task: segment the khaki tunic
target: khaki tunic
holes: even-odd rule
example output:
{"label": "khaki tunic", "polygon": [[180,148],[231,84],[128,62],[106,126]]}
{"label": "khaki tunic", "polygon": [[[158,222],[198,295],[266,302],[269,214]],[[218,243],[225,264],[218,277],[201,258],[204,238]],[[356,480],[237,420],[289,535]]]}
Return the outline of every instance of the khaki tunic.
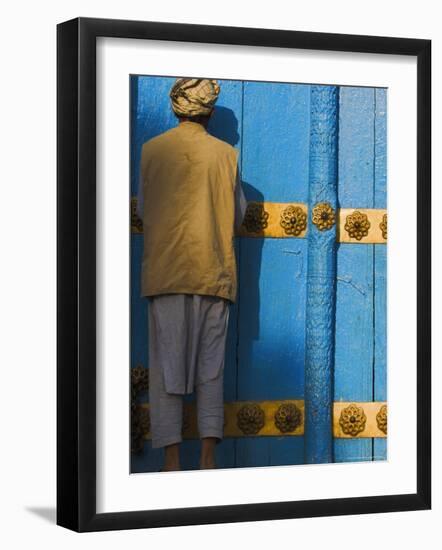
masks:
{"label": "khaki tunic", "polygon": [[141,159],[141,174],[143,189],[143,207],[144,245],[142,265],[141,296],[150,296],[169,293],[202,294],[223,297],[235,303],[237,292],[237,276],[234,246],[235,212],[235,187],[238,183],[238,151],[229,144],[210,135],[202,125],[194,122],[186,121],[143,144]]}

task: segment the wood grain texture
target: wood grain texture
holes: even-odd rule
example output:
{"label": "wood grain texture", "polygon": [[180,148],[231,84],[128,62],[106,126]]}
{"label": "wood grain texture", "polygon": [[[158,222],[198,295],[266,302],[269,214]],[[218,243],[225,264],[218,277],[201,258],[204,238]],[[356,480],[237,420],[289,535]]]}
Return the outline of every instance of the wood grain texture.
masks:
{"label": "wood grain texture", "polygon": [[[240,253],[240,273],[238,365],[237,400],[286,399],[303,398],[304,386],[305,282],[307,251],[305,239],[268,239],[260,238],[241,238]],[[273,83],[244,82],[242,173],[243,186],[248,201],[286,202],[305,203],[308,195],[308,158],[310,86]],[[241,466],[253,466],[279,464],[295,464],[303,462],[303,438],[281,438],[256,438],[238,439],[236,465]]]}
{"label": "wood grain texture", "polygon": [[[373,401],[373,376],[374,308],[373,301],[374,245],[357,243],[350,245],[344,243],[339,245],[337,253],[337,280],[336,315],[334,401]],[[374,89],[367,88],[341,87],[340,95],[339,180],[338,194],[340,208],[374,208]],[[368,439],[345,440],[334,440],[335,462],[372,460],[372,441]]]}
{"label": "wood grain texture", "polygon": [[[375,261],[374,286],[375,329],[374,350],[374,400],[387,400],[387,268],[387,259],[388,243],[386,247],[375,247],[374,252]],[[374,207],[379,208],[386,208],[387,204],[387,89],[376,89],[375,94],[375,194]],[[380,440],[376,439],[373,442],[373,459],[378,460],[383,460],[387,458],[387,439]]]}
{"label": "wood grain texture", "polygon": [[[138,187],[141,149],[144,142],[175,126],[177,122],[168,105],[168,92],[174,81],[173,78],[160,77],[132,76],[130,81],[131,101],[131,194],[136,197]],[[140,297],[141,287],[141,266],[143,251],[143,240],[142,235],[131,234],[131,328],[130,334],[131,344],[131,367],[139,365],[149,367],[147,341],[148,333],[147,300]],[[145,444],[143,454],[131,454],[131,471],[135,472],[150,471],[158,471],[162,463],[162,453],[154,452],[149,442]]]}
{"label": "wood grain texture", "polygon": [[[332,418],[334,355],[336,264],[336,224],[327,231],[321,231],[315,226],[310,227],[308,235],[308,262],[307,285],[305,377],[305,401],[306,405],[305,438],[305,463],[328,463],[333,461]],[[337,204],[338,146],[338,116],[339,88],[332,86],[311,86],[311,118],[309,164],[309,206],[310,210],[318,203],[326,201],[335,211]]]}
{"label": "wood grain texture", "polygon": [[[281,211],[290,204],[301,206],[308,214],[316,199],[323,200],[327,184],[313,178],[309,198],[309,179],[321,162],[329,162],[323,151],[310,159],[311,87],[306,85],[231,81],[222,81],[218,109],[209,126],[209,132],[238,148],[243,187],[248,200],[262,202],[269,211],[270,224],[261,235],[252,235],[242,230],[234,237],[239,279],[238,300],[230,309],[226,354],[224,391],[226,402],[303,399],[305,388],[306,299],[323,303],[328,292],[319,294],[312,286],[307,294],[309,234],[332,240],[333,231],[319,232],[308,217],[308,228],[297,237],[286,235],[279,223]],[[386,242],[378,233],[358,241],[339,242],[345,215],[357,208],[377,222],[386,210],[386,93],[383,89],[340,88],[339,129],[338,199],[335,205],[338,221],[335,232],[336,262],[336,325],[333,331],[334,392],[329,401],[386,401],[385,294]],[[139,152],[143,142],[177,124],[168,104],[168,90],[174,79],[159,77],[131,77],[132,119],[131,194],[135,196],[138,183]],[[292,437],[275,433],[272,437],[227,435],[217,447],[218,467],[260,466],[304,463],[305,443],[303,434]],[[142,254],[142,233],[131,236],[131,365],[147,365],[147,302],[139,296],[139,267]],[[332,444],[336,461],[366,460],[386,457],[386,438],[357,438],[353,441],[341,438]],[[152,449],[146,440],[144,454],[132,456],[132,471],[157,471],[161,463],[162,451]],[[183,468],[196,469],[199,457],[199,442],[194,438],[183,441]],[[194,395],[185,397],[186,407],[195,407]],[[309,263],[314,271],[328,255],[321,252],[319,264]],[[326,271],[321,267],[315,277],[316,284]],[[312,334],[319,331],[316,321],[311,324]],[[324,342],[311,348],[316,355]],[[326,114],[317,111],[322,125]]]}
{"label": "wood grain texture", "polygon": [[[138,184],[140,151],[144,141],[175,126],[178,122],[170,108],[168,92],[175,79],[162,77],[134,76],[132,80],[132,105],[137,107],[132,112],[132,193],[135,193]],[[132,289],[131,323],[132,321],[131,342],[132,367],[138,364],[148,365],[147,336],[148,332],[146,299],[139,297],[140,281],[139,271],[142,253],[142,235],[133,234],[131,239],[132,257],[131,285]],[[211,134],[228,142],[233,146],[241,148],[242,96],[242,82],[224,80],[222,84],[216,112],[210,122],[208,129]],[[235,398],[237,370],[236,360],[237,324],[237,304],[230,307],[226,351],[225,371],[224,378],[225,396],[227,400]],[[149,441],[146,441],[143,454],[131,456],[133,472],[157,471],[162,461],[163,450],[152,449]],[[196,441],[184,441],[182,451],[182,467],[186,469],[194,469],[198,468],[200,444]],[[217,446],[217,457],[220,467],[234,467],[235,445],[231,439],[226,439]],[[195,402],[195,395],[183,397],[186,404]],[[236,257],[239,263],[238,238],[234,244]]]}

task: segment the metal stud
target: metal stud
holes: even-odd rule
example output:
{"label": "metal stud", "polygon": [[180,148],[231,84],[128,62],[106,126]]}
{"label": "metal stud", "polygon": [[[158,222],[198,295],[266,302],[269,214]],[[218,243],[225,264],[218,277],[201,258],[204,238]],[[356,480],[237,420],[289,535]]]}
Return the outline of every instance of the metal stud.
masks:
{"label": "metal stud", "polygon": [[133,393],[137,395],[148,390],[149,386],[149,369],[144,368],[141,364],[131,369],[131,384]]}
{"label": "metal stud", "polygon": [[131,201],[131,227],[132,231],[138,233],[142,233],[143,231],[143,223],[140,217],[138,216],[137,211],[137,198],[132,196]]}
{"label": "metal stud", "polygon": [[368,232],[371,225],[366,214],[356,210],[351,214],[346,217],[346,222],[344,228],[347,231],[351,238],[354,238],[359,241],[364,237],[368,235]]}
{"label": "metal stud", "polygon": [[379,224],[380,230],[381,228],[383,238],[386,239],[387,239],[387,214],[385,213],[382,218],[382,222]]}
{"label": "metal stud", "polygon": [[323,202],[315,205],[312,211],[312,221],[317,227],[321,231],[328,230],[333,227],[336,221],[336,216],[335,211],[331,205],[327,202]]}
{"label": "metal stud", "polygon": [[358,407],[358,406],[354,404],[350,404],[348,407],[344,408],[341,412],[339,423],[343,433],[355,437],[365,429],[366,420],[366,416],[362,407]]}
{"label": "metal stud", "polygon": [[246,228],[248,232],[256,233],[260,233],[268,226],[268,222],[269,214],[264,208],[263,204],[258,202],[250,202],[247,207],[246,212],[244,216],[243,224]]}
{"label": "metal stud", "polygon": [[240,429],[244,434],[249,435],[254,435],[258,433],[263,427],[265,423],[265,416],[264,411],[259,405],[255,404],[247,404],[242,406],[239,410],[237,414],[237,424]]}
{"label": "metal stud", "polygon": [[295,404],[291,403],[284,403],[279,406],[276,412],[274,418],[276,427],[283,433],[292,432],[301,425],[302,421],[302,415],[301,411]]}
{"label": "metal stud", "polygon": [[294,235],[296,236],[306,229],[307,225],[307,215],[301,207],[297,206],[290,205],[285,208],[281,214],[280,224],[284,229],[285,233],[290,235]]}
{"label": "metal stud", "polygon": [[388,421],[387,412],[387,405],[383,405],[379,410],[379,411],[376,416],[376,419],[379,430],[380,430],[385,434],[387,434],[387,425]]}

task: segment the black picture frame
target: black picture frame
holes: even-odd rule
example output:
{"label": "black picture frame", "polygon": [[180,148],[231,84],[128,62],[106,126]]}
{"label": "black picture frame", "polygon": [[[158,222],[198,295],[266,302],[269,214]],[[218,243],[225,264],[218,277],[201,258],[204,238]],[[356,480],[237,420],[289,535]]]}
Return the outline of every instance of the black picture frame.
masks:
{"label": "black picture frame", "polygon": [[[285,30],[84,18],[78,18],[57,25],[57,376],[57,524],[79,532],[281,519],[430,509],[431,504],[431,152],[431,40],[334,34]],[[416,494],[402,494],[371,497],[263,503],[108,513],[96,513],[96,233],[96,37],[109,37],[292,48],[415,56],[417,60],[417,310],[417,490]]]}

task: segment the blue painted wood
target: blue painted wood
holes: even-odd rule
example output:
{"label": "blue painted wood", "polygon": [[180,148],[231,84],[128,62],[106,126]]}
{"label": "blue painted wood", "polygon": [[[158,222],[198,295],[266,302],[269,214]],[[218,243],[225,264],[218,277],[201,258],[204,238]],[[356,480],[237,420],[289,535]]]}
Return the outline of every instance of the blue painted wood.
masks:
{"label": "blue painted wood", "polygon": [[[310,222],[308,236],[308,256],[305,367],[305,463],[328,463],[333,461],[332,417],[333,391],[335,287],[336,225],[326,231],[321,231]],[[309,199],[309,213],[318,202],[328,202],[336,211],[337,203],[338,109],[339,92],[337,87],[329,86],[311,86],[310,168]]]}
{"label": "blue painted wood", "polygon": [[[305,239],[282,239],[242,238],[240,250],[240,274],[237,400],[249,400],[302,398],[304,389],[305,285],[307,245]],[[243,185],[248,200],[284,202],[305,202],[308,194],[308,159],[310,86],[274,83],[244,82],[242,166]],[[289,463],[294,464],[303,462],[303,437],[282,436],[266,438],[244,438],[237,441],[236,466],[264,466]]]}
{"label": "blue painted wood", "polygon": [[[131,194],[136,195],[138,186],[140,155],[142,144],[149,139],[177,125],[177,120],[170,108],[168,93],[175,79],[162,77],[133,76],[130,83],[131,89]],[[131,235],[131,364],[133,368],[139,364],[148,367],[148,357],[147,338],[148,334],[147,303],[146,298],[140,298],[140,270],[143,246],[143,235]],[[240,149],[241,141],[241,132],[243,91],[241,81],[221,81],[221,90],[214,115],[210,122],[208,129],[210,133]],[[225,401],[234,400],[236,395],[237,362],[236,357],[237,327],[237,305],[230,308],[224,384],[225,388]],[[145,444],[142,454],[131,456],[131,467],[133,472],[158,471],[162,463],[163,449],[152,449],[150,441]],[[198,440],[185,440],[181,446],[182,469],[198,469],[200,444]],[[234,467],[235,440],[227,438],[217,446],[217,461],[220,468]],[[195,402],[195,394],[184,398],[185,402]],[[145,402],[149,396],[144,396]]]}
{"label": "blue painted wood", "polygon": [[[167,92],[175,79],[169,78],[147,77],[132,76],[130,81],[132,122],[131,127],[131,195],[136,195],[138,186],[140,155],[142,144],[149,139],[176,125],[176,121],[168,106]],[[140,269],[143,245],[142,235],[132,235],[131,240],[131,363],[132,367],[139,365],[148,366],[147,349],[146,341],[148,328],[147,319],[147,307],[146,300],[140,298]]]}
{"label": "blue painted wood", "polygon": [[[375,315],[374,366],[374,400],[379,401],[387,401],[386,375],[387,369],[386,361],[387,357],[387,328],[386,324],[387,316],[387,283],[386,279],[387,269],[387,245],[374,245],[375,280],[374,285],[375,303],[374,301]],[[387,176],[386,172],[387,162],[386,116],[387,112],[387,89],[376,89],[375,95],[375,208],[386,208],[387,204],[386,198],[387,192]],[[373,460],[383,460],[387,458],[387,439],[375,438],[373,442]]]}
{"label": "blue painted wood", "polygon": [[243,175],[249,200],[281,202],[306,202],[308,195],[308,169],[310,114],[310,86],[278,83],[244,82],[244,112]]}
{"label": "blue painted wood", "polygon": [[[324,298],[333,294],[332,279],[320,279],[326,273],[334,273],[332,243],[327,241],[325,254],[320,253],[322,237],[331,239],[332,231],[321,234],[310,223],[307,239],[236,238],[236,254],[239,271],[238,301],[230,310],[225,373],[225,401],[304,398],[304,358],[308,361],[307,377],[313,384],[306,388],[307,419],[306,450],[303,437],[269,437],[225,438],[217,448],[217,460],[220,468],[325,462],[331,459],[331,430],[329,413],[319,419],[311,403],[331,402],[329,382],[321,388],[321,380],[328,380],[334,362],[334,399],[347,401],[386,400],[385,331],[385,276],[386,246],[361,244],[339,245],[336,255],[336,330],[334,351],[330,345],[330,326],[324,331],[330,318]],[[328,200],[334,204],[331,191],[336,183],[334,132],[329,133],[331,120],[328,99],[333,103],[337,89],[333,87],[233,81],[221,81],[221,95],[208,131],[239,148],[243,185],[248,200],[309,203],[310,209],[317,200]],[[348,87],[340,89],[339,122],[338,207],[386,207],[386,91]],[[174,79],[161,77],[131,77],[132,120],[131,193],[136,194],[140,151],[143,142],[175,125],[177,121],[170,109],[168,93]],[[147,303],[139,295],[142,236],[133,234],[131,241],[131,365],[147,365]],[[358,439],[334,441],[335,461],[366,460],[386,457],[385,440]],[[157,471],[162,463],[162,450],[153,450],[147,441],[143,454],[132,456],[132,472]],[[199,440],[184,441],[181,452],[183,468],[194,469],[198,467]],[[318,363],[321,352],[326,359],[324,370],[314,368]],[[321,142],[325,135],[333,136],[331,141]],[[195,396],[187,396],[186,401],[194,401]],[[329,433],[321,437],[327,424]],[[307,294],[307,269],[310,275]],[[309,313],[306,321],[307,296]]]}
{"label": "blue painted wood", "polygon": [[[335,401],[373,401],[373,368],[374,312],[373,301],[374,245],[358,243],[343,243],[338,246],[337,259],[336,326],[335,347]],[[374,88],[341,87],[340,100],[339,175],[338,195],[340,206],[344,208],[355,207],[374,208]],[[334,440],[335,462],[372,460],[372,440],[368,438],[358,438],[353,440],[339,439]]]}
{"label": "blue painted wood", "polygon": [[[168,107],[167,95],[174,78],[132,76],[130,80],[131,102],[131,195],[136,196],[138,187],[140,156],[142,143],[176,125],[176,120]],[[140,274],[143,246],[143,235],[131,235],[131,366],[134,367],[140,364],[148,368],[148,353],[147,342],[148,332],[147,303],[146,299],[140,297]],[[145,443],[143,452],[139,454],[131,454],[131,471],[135,472],[158,471],[162,463],[163,451],[158,449],[152,449],[150,441]],[[149,396],[144,396],[146,402]]]}

